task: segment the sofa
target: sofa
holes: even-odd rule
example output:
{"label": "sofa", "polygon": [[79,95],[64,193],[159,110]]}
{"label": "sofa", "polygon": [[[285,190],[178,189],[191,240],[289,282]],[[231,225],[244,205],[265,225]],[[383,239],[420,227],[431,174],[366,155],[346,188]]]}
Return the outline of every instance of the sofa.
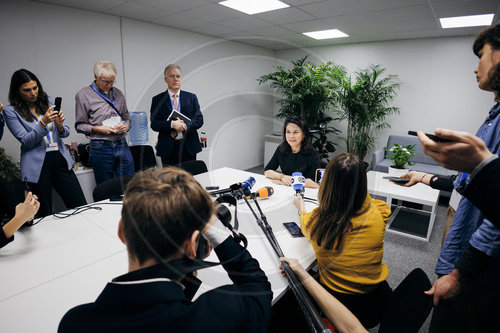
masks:
{"label": "sofa", "polygon": [[[404,146],[416,144],[416,154],[411,161],[416,164],[409,166],[410,170],[420,171],[432,174],[445,176],[452,175],[456,175],[457,171],[450,170],[442,167],[430,157],[426,155],[423,151],[417,136],[410,136],[390,135],[388,139],[386,147],[391,148],[394,143]],[[390,153],[383,150],[378,150],[373,153],[371,170],[376,171],[388,173],[388,167],[393,164],[393,161],[389,159]]]}

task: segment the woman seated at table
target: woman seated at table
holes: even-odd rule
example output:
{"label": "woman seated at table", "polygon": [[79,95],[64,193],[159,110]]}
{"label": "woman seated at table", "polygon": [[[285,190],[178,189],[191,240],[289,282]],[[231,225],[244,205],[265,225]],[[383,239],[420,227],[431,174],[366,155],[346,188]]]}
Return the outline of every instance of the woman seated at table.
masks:
{"label": "woman seated at table", "polygon": [[[316,170],[320,165],[319,153],[309,144],[309,128],[304,118],[294,116],[285,120],[283,131],[283,137],[284,141],[279,145],[270,161],[265,168],[265,176],[273,180],[273,183],[291,186],[292,173],[300,171],[305,178],[305,187],[317,188],[320,186],[314,180]],[[275,171],[279,166],[281,169],[282,173]]]}
{"label": "woman seated at table", "polygon": [[4,247],[7,244],[14,240],[14,233],[23,225],[27,222],[33,220],[34,216],[37,212],[40,206],[36,196],[29,192],[26,196],[26,198],[24,202],[17,205],[15,209],[15,216],[1,228],[0,237],[0,248]]}
{"label": "woman seated at table", "polygon": [[379,323],[385,306],[390,298],[392,291],[387,282],[388,268],[382,261],[383,255],[385,228],[390,214],[390,208],[385,202],[372,199],[367,191],[367,178],[365,168],[357,156],[347,153],[341,153],[334,157],[327,166],[318,193],[319,207],[308,213],[304,209],[304,202],[300,195],[295,197],[294,204],[299,210],[302,232],[311,242],[317,258],[321,284],[353,313],[367,329],[373,327]]}
{"label": "woman seated at table", "polygon": [[63,111],[54,111],[54,102],[43,90],[41,83],[33,73],[25,69],[19,69],[12,75],[9,94],[10,105],[5,107],[4,112],[5,121],[10,131],[21,143],[21,180],[28,182],[29,186],[40,202],[39,216],[45,216],[52,213],[52,187],[60,194],[67,208],[72,208],[87,204],[79,183],[72,169],[74,163],[62,140],[69,135],[69,128],[65,121]]}

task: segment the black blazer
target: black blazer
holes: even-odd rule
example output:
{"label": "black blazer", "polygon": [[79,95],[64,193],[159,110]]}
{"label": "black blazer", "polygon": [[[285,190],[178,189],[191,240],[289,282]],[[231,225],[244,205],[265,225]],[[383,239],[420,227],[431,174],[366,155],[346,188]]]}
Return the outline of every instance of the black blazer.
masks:
{"label": "black blazer", "polygon": [[[159,132],[158,138],[158,142],[156,147],[158,156],[163,157],[169,157],[173,149],[174,141],[170,134],[173,130],[171,127],[171,121],[166,121],[172,110],[172,107],[168,92],[168,90],[153,97],[150,111],[151,127],[153,130]],[[197,131],[203,124],[203,118],[197,98],[195,94],[181,90],[179,97],[180,99],[181,113],[191,119],[191,122],[186,122],[187,129],[184,133],[185,137],[184,146],[188,153],[192,155],[199,153],[202,149]]]}
{"label": "black blazer", "polygon": [[150,333],[155,332],[266,332],[270,320],[272,295],[271,286],[256,260],[252,258],[249,252],[236,243],[232,237],[231,236],[214,249],[217,255],[234,284],[222,286],[204,293],[192,303],[184,294],[182,288],[177,282],[169,281],[165,278],[175,280],[168,271],[170,267],[161,264],[130,272],[115,279],[107,285],[95,302],[78,306],[66,312],[59,325],[58,332],[146,332]]}

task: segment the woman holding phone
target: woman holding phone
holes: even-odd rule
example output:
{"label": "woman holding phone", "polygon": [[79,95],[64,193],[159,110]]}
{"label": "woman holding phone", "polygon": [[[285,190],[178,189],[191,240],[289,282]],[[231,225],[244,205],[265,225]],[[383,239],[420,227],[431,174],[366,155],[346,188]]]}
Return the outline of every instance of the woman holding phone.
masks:
{"label": "woman holding phone", "polygon": [[382,262],[384,245],[385,228],[391,211],[385,202],[371,198],[367,190],[367,178],[365,168],[357,156],[347,153],[342,153],[335,156],[327,166],[318,193],[319,207],[308,213],[304,209],[304,202],[301,196],[296,196],[294,203],[299,211],[302,233],[309,239],[317,257],[321,284],[353,313],[367,329],[375,326],[380,322],[385,306],[391,297],[392,291],[387,282],[388,270],[386,264]]}
{"label": "woman holding phone", "polygon": [[9,101],[11,105],[5,107],[4,112],[5,121],[10,131],[21,143],[21,177],[37,197],[40,203],[39,216],[45,216],[52,213],[52,187],[60,194],[65,204],[69,208],[85,205],[86,201],[78,181],[72,169],[74,163],[62,140],[69,135],[69,126],[65,123],[64,112],[55,110],[54,100],[45,93],[39,80],[33,73],[25,69],[20,69],[13,73],[11,80],[9,95]]}

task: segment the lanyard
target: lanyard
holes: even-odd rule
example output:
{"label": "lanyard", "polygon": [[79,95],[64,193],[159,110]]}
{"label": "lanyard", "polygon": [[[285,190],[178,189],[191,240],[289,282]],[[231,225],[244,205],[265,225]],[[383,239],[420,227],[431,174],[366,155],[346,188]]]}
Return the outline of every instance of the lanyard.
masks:
{"label": "lanyard", "polygon": [[[168,92],[169,99],[172,107],[172,110],[175,110],[173,101],[170,94],[170,91],[166,91]],[[176,111],[180,112],[181,108],[180,96],[180,92],[179,90],[178,102],[178,106]]]}
{"label": "lanyard", "polygon": [[106,101],[113,106],[113,110],[118,116],[118,113],[116,109],[115,100],[114,94],[113,93],[111,89],[110,92],[112,96],[112,100],[111,100],[107,97],[98,91],[94,85],[93,81],[91,85],[91,86],[94,91]]}

